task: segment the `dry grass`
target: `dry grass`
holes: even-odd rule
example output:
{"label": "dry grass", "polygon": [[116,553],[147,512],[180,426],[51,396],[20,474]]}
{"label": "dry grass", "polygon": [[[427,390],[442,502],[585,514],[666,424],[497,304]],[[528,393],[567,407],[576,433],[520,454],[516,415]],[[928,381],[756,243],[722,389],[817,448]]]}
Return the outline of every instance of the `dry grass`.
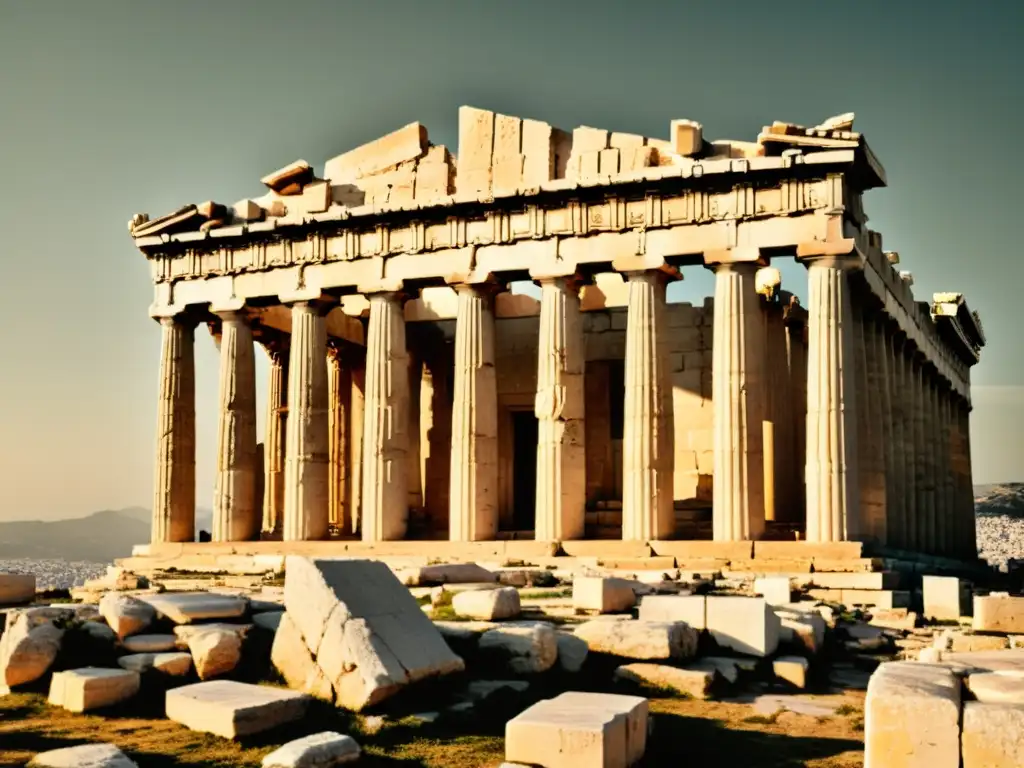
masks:
{"label": "dry grass", "polygon": [[[225,768],[259,765],[262,757],[284,742],[303,735],[329,729],[352,734],[364,748],[363,766],[399,765],[438,768],[496,767],[503,761],[503,723],[533,700],[554,694],[554,689],[534,691],[528,699],[506,698],[459,719],[426,723],[389,719],[384,728],[371,732],[363,727],[363,718],[317,704],[301,723],[237,743],[209,735],[195,733],[163,718],[159,699],[134,703],[97,715],[76,715],[48,706],[41,692],[16,694],[0,698],[0,766],[23,766],[36,752],[90,742],[105,741],[117,744],[145,768],[169,768],[173,766],[214,766]],[[863,765],[862,734],[858,729],[862,706],[862,694],[850,693],[822,698],[834,705],[843,704],[844,716],[817,718],[785,713],[753,723],[750,704],[688,700],[661,694],[651,699],[654,729],[643,766],[700,765],[708,768],[742,766],[749,768],[859,768]]]}

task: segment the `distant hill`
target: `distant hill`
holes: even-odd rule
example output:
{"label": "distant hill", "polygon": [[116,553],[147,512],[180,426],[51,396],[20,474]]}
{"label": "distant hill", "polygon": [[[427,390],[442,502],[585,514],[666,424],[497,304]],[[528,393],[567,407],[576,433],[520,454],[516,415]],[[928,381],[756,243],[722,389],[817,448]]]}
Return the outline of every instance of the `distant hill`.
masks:
{"label": "distant hill", "polygon": [[[130,556],[133,545],[150,542],[151,511],[138,507],[119,510],[105,510],[80,518],[48,522],[38,521],[0,522],[0,558],[64,559],[70,561],[84,561],[108,563],[117,558]],[[197,513],[197,530],[210,530],[212,515],[209,510],[199,509]]]}
{"label": "distant hill", "polygon": [[975,486],[975,507],[978,514],[987,515],[1000,514],[1024,518],[1024,483],[1007,483]]}

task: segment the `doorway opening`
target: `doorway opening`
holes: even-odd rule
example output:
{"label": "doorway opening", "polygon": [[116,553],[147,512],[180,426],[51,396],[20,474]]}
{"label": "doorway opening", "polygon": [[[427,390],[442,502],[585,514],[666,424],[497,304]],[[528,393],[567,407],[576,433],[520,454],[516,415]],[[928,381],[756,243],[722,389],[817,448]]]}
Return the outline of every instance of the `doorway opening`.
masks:
{"label": "doorway opening", "polygon": [[513,514],[512,519],[514,531],[531,531],[535,529],[536,495],[536,474],[538,435],[538,422],[533,410],[519,410],[511,412],[513,429]]}

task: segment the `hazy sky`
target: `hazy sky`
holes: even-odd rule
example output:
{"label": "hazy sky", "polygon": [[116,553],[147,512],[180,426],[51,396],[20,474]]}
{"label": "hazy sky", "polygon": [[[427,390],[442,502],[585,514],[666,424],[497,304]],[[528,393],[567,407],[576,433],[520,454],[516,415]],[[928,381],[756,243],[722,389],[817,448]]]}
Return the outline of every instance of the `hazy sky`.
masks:
{"label": "hazy sky", "polygon": [[[432,141],[456,148],[458,105],[467,104],[544,120],[568,129],[581,123],[664,138],[672,118],[697,118],[710,138],[754,139],[762,126],[776,119],[810,124],[851,109],[888,172],[890,187],[866,196],[871,224],[913,272],[919,299],[939,290],[963,291],[982,316],[990,344],[974,374],[974,462],[976,483],[1024,478],[1024,376],[1019,179],[1024,178],[1023,2],[997,2],[714,2],[488,1],[260,2],[0,0],[0,519],[70,517],[103,508],[150,504],[160,332],[146,312],[152,295],[146,262],[129,240],[126,222],[138,210],[157,215],[210,197],[227,203],[261,193],[260,176],[300,157],[314,164],[416,119],[428,126]],[[210,506],[215,446],[216,356],[207,333],[197,330],[198,483],[201,505]],[[685,295],[707,293],[711,276],[689,271]],[[786,270],[786,287],[804,295],[800,272]]]}

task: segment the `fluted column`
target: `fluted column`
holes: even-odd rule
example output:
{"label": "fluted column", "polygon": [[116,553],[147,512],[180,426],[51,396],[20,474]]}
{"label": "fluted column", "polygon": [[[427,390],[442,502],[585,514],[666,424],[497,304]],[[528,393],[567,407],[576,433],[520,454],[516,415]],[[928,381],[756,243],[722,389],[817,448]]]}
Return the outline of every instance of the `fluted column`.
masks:
{"label": "fluted column", "polygon": [[454,397],[452,415],[449,518],[449,532],[451,541],[492,541],[498,532],[498,483],[497,394],[494,362],[495,338],[493,303],[496,286],[489,284],[473,285],[461,284],[455,287],[458,293],[454,370]]}
{"label": "fluted column", "polygon": [[765,334],[761,308],[755,286],[755,274],[760,265],[759,261],[725,262],[714,264],[715,277],[712,380],[713,432],[713,537],[717,542],[757,539],[763,534],[765,526],[763,427],[765,412]]}
{"label": "fluted column", "polygon": [[861,328],[863,338],[865,367],[863,385],[859,391],[860,421],[865,424],[864,435],[865,440],[860,446],[861,471],[866,480],[866,485],[862,485],[862,497],[863,533],[883,545],[887,540],[887,515],[886,464],[890,437],[887,432],[886,371],[884,357],[880,352],[878,336],[878,319],[873,313],[865,308]]}
{"label": "fluted column", "polygon": [[882,508],[879,490],[879,480],[880,468],[878,460],[879,445],[877,397],[869,396],[869,392],[875,394],[871,387],[871,372],[872,360],[870,338],[870,313],[863,305],[864,297],[853,297],[854,316],[853,335],[856,358],[855,369],[857,396],[857,413],[858,479],[860,495],[861,520],[859,538],[874,540],[878,538]]}
{"label": "fluted column", "polygon": [[856,262],[832,256],[820,256],[808,260],[809,317],[806,466],[807,510],[807,540],[815,542],[853,540],[861,534],[857,454],[854,334],[852,305],[847,272]]}
{"label": "fluted column", "polygon": [[959,444],[956,421],[956,391],[951,387],[945,394],[943,405],[944,421],[946,437],[946,453],[947,471],[945,477],[945,485],[947,512],[951,533],[950,547],[950,556],[959,558],[963,556],[966,519],[961,510],[958,499],[958,484],[962,469],[959,456]]}
{"label": "fluted column", "polygon": [[787,333],[786,342],[786,352],[789,380],[790,413],[793,420],[791,427],[793,472],[792,479],[791,508],[783,511],[781,520],[802,523],[806,520],[806,498],[804,476],[806,460],[807,367],[806,310],[792,299],[784,315]]}
{"label": "fluted column", "polygon": [[628,272],[628,303],[624,375],[623,488],[622,535],[624,540],[643,541],[670,537],[674,530],[673,479],[674,464],[673,453],[674,447],[671,381],[665,351],[667,330],[665,319],[666,276],[661,271]]}
{"label": "fluted column", "polygon": [[151,539],[153,543],[195,541],[195,421],[194,322],[182,317],[165,317],[160,319],[161,331],[161,351],[156,454]]}
{"label": "fluted column", "polygon": [[946,485],[950,469],[946,461],[948,453],[948,435],[945,425],[943,402],[945,397],[944,382],[936,376],[933,380],[933,393],[932,406],[934,467],[936,539],[936,552],[943,556],[949,556],[953,538],[950,523],[950,511],[947,504]]}
{"label": "fluted column", "polygon": [[367,342],[364,399],[363,460],[361,510],[362,539],[368,542],[402,539],[406,535],[408,524],[408,503],[407,464],[409,417],[409,376],[402,294],[395,292],[371,294]]}
{"label": "fluted column", "polygon": [[881,465],[879,479],[882,496],[883,510],[881,528],[878,532],[879,540],[882,544],[891,544],[890,526],[895,513],[895,471],[893,409],[891,388],[892,378],[890,349],[886,321],[883,315],[873,325],[875,376],[872,381],[878,388],[877,393],[879,406],[882,448],[884,455]]}
{"label": "fluted column", "polygon": [[327,339],[324,307],[316,302],[299,301],[292,305],[291,314],[292,331],[289,367],[289,409],[286,434],[285,492],[283,538],[287,541],[323,540],[328,534],[329,472],[327,350]]}
{"label": "fluted column", "polygon": [[909,550],[918,550],[920,538],[919,524],[920,520],[918,498],[918,430],[917,403],[918,399],[915,349],[909,342],[905,344],[902,360],[902,397],[904,405],[903,426],[906,471],[904,477],[905,525],[905,548]]}
{"label": "fluted column", "polygon": [[259,537],[261,516],[256,497],[257,450],[256,423],[255,365],[252,329],[243,312],[220,312],[221,324],[219,387],[219,418],[217,472],[214,491],[212,537],[214,541],[246,541]]}
{"label": "fluted column", "polygon": [[907,522],[908,516],[907,495],[907,451],[905,427],[907,417],[904,384],[905,361],[903,354],[903,339],[894,333],[887,349],[887,359],[890,365],[891,374],[888,392],[890,400],[891,422],[891,468],[890,483],[891,495],[888,502],[889,510],[888,543],[893,546],[907,549]]}
{"label": "fluted column", "polygon": [[960,502],[969,522],[965,527],[965,540],[964,547],[966,555],[972,559],[976,559],[978,555],[977,546],[977,534],[973,484],[973,470],[971,448],[970,425],[970,414],[971,406],[969,402],[961,401],[959,412],[959,429],[962,439],[966,476],[961,488]]}
{"label": "fluted column", "polygon": [[350,476],[348,468],[352,387],[350,361],[346,360],[343,347],[345,342],[338,340],[328,341],[327,352],[328,447],[328,523],[346,533],[351,530],[352,522],[349,506],[349,488]]}
{"label": "fluted column", "polygon": [[914,434],[915,480],[914,490],[916,514],[915,525],[915,549],[922,552],[931,552],[931,536],[930,507],[927,487],[930,470],[926,436],[927,432],[925,371],[922,360],[915,355],[911,385],[914,401]]}
{"label": "fluted column", "polygon": [[263,343],[269,358],[269,368],[264,449],[264,468],[263,531],[269,533],[280,532],[283,524],[284,504],[285,443],[287,412],[288,358],[289,354],[287,337],[280,336]]}
{"label": "fluted column", "polygon": [[584,338],[577,283],[574,278],[558,277],[541,279],[541,304],[538,345],[537,389],[535,400],[535,414],[538,420],[538,439],[536,485],[536,540],[541,541],[583,539],[585,525],[586,463],[584,439]]}

